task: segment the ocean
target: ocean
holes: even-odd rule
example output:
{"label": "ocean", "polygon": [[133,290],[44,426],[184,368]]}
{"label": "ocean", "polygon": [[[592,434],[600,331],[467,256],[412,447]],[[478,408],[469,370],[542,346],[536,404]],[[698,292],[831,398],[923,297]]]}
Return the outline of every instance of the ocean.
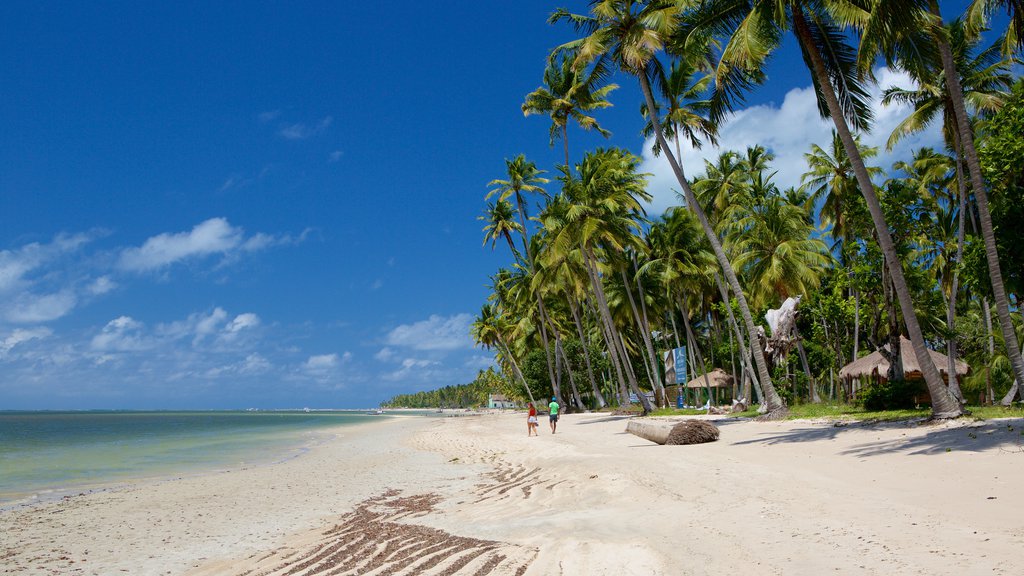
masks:
{"label": "ocean", "polygon": [[88,411],[76,412],[0,412],[0,507],[42,499],[50,499],[127,481],[176,477],[271,463],[291,458],[330,436],[329,429],[390,417],[350,411],[221,411],[175,412]]}

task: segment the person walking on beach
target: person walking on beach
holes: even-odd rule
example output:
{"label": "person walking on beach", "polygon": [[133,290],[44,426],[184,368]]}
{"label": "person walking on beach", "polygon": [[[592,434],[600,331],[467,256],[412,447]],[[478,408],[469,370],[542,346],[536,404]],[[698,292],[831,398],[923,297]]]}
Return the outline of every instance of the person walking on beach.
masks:
{"label": "person walking on beach", "polygon": [[556,397],[552,397],[552,401],[549,405],[549,422],[551,429],[552,434],[556,433],[557,423],[559,414],[559,405]]}
{"label": "person walking on beach", "polygon": [[537,430],[538,424],[537,413],[536,408],[532,402],[528,404],[529,411],[528,414],[528,436],[536,435],[540,436]]}

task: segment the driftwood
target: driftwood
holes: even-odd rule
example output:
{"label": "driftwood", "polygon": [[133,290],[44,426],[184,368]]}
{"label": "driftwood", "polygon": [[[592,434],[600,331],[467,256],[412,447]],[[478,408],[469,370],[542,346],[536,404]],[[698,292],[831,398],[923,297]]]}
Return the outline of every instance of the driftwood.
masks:
{"label": "driftwood", "polygon": [[697,420],[686,420],[678,423],[632,419],[627,425],[627,432],[661,445],[677,445],[709,442],[719,439],[719,430],[715,425],[707,421]]}

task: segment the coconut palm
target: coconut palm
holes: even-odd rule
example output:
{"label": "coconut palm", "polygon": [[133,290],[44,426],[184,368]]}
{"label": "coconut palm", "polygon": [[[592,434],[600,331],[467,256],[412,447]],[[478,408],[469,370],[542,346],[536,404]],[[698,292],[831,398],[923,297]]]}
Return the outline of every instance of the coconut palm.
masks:
{"label": "coconut palm", "polygon": [[[620,70],[638,78],[656,138],[675,175],[689,207],[696,214],[728,281],[736,295],[748,334],[752,339],[757,332],[750,311],[735,273],[710,222],[696,199],[677,158],[669,149],[652,91],[650,79],[661,65],[655,56],[664,49],[666,40],[674,30],[679,15],[686,3],[654,0],[643,2],[628,0],[590,0],[590,15],[576,15],[560,7],[549,18],[550,22],[568,21],[583,37],[556,48],[556,54],[568,51],[576,52],[576,67],[582,67],[593,62],[599,63],[611,62]],[[773,387],[761,346],[752,347],[765,397],[765,404],[772,415],[779,415],[785,411],[785,404]]]}
{"label": "coconut palm", "polygon": [[532,392],[505,340],[504,334],[509,331],[505,322],[497,312],[497,308],[491,304],[484,304],[479,314],[471,325],[471,335],[477,343],[488,349],[492,347],[497,347],[502,355],[511,365],[515,374],[525,389],[530,401],[534,402]]}
{"label": "coconut palm", "polygon": [[[861,66],[866,68],[878,53],[884,54],[890,65],[909,70],[920,70],[934,60],[933,52],[937,50],[946,92],[952,109],[960,152],[967,165],[975,200],[991,285],[1001,329],[1017,382],[1024,382],[1024,356],[1020,353],[1010,317],[1009,302],[1001,271],[986,189],[976,148],[961,77],[962,73],[950,39],[953,35],[944,24],[937,0],[896,0],[884,3],[884,8],[873,4],[872,17],[868,22],[862,47]],[[1015,21],[1007,34],[1017,36],[1020,30],[1016,24],[1021,18],[1018,1],[1004,2],[1011,7]],[[1019,392],[1016,384],[1002,401],[1008,405]],[[978,32],[974,26],[967,26],[967,33]],[[1019,47],[1019,35],[1015,40]]]}
{"label": "coconut palm", "polygon": [[550,145],[554,145],[555,140],[562,138],[565,156],[565,166],[569,165],[568,133],[567,129],[570,118],[585,130],[594,129],[606,138],[612,134],[600,126],[595,118],[584,113],[613,106],[606,98],[614,90],[619,87],[615,84],[600,85],[606,75],[605,69],[597,66],[588,72],[580,70],[573,65],[575,59],[572,54],[563,54],[549,61],[544,73],[543,86],[528,94],[522,106],[522,110],[525,116],[536,114],[547,114],[551,118],[550,137]]}
{"label": "coconut palm", "polygon": [[[833,130],[831,143],[828,151],[817,144],[812,144],[810,153],[803,154],[809,169],[801,177],[801,190],[808,193],[810,204],[819,206],[818,219],[822,224],[831,227],[830,233],[834,241],[833,248],[840,247],[840,257],[845,259],[846,251],[858,232],[851,227],[850,219],[854,212],[862,209],[863,203],[850,159],[837,132]],[[868,160],[876,156],[878,152],[877,148],[860,146],[859,139],[855,139],[862,159]],[[867,171],[872,178],[880,175],[884,172],[880,167],[868,166]]]}
{"label": "coconut palm", "polygon": [[591,285],[613,365],[619,375],[627,381],[640,400],[645,412],[649,412],[652,407],[639,388],[628,361],[629,357],[623,340],[612,316],[602,282],[602,276],[607,270],[600,257],[606,254],[621,254],[629,247],[638,248],[641,244],[639,232],[643,217],[642,202],[650,200],[644,176],[636,171],[640,159],[621,149],[600,149],[587,155],[576,167],[575,174],[566,168],[560,178],[567,209],[544,214],[540,219],[550,235],[552,254],[564,254],[573,249],[579,249]]}
{"label": "coconut palm", "polygon": [[718,66],[718,100],[727,103],[736,99],[739,88],[760,80],[768,57],[781,43],[785,33],[793,32],[809,69],[822,116],[831,118],[849,157],[861,194],[865,199],[896,294],[908,333],[932,398],[934,417],[951,418],[963,414],[959,404],[950,395],[929,355],[903,270],[870,175],[859,152],[852,130],[863,130],[869,127],[871,119],[867,90],[857,73],[856,50],[848,43],[843,28],[862,27],[868,23],[869,13],[859,8],[857,4],[840,0],[708,0],[696,10],[694,20],[708,23],[694,26],[698,35],[729,31],[729,37]]}
{"label": "coconut palm", "polygon": [[484,216],[479,216],[478,220],[486,221],[487,225],[482,229],[485,233],[484,246],[489,240],[493,250],[499,239],[505,240],[516,259],[521,261],[522,257],[512,239],[512,233],[518,234],[522,228],[519,222],[515,220],[516,211],[508,200],[499,200],[496,202],[488,205]]}
{"label": "coconut palm", "polygon": [[734,255],[733,265],[746,278],[751,301],[758,308],[792,296],[806,295],[819,285],[821,274],[832,262],[821,239],[812,237],[813,227],[806,219],[802,206],[792,205],[779,195],[773,195],[755,205],[734,210],[726,227],[726,238]]}
{"label": "coconut palm", "polygon": [[[680,139],[685,139],[695,148],[700,148],[704,139],[717,145],[716,127],[707,116],[711,103],[705,96],[713,79],[710,74],[699,75],[701,68],[706,68],[708,64],[697,58],[672,61],[667,76],[662,68],[654,69],[655,83],[661,100],[658,104],[664,112],[662,128],[665,132],[665,137],[675,143],[676,156],[681,157]],[[649,117],[646,104],[641,104],[641,114],[648,119],[642,131],[643,136],[650,138],[653,134],[653,125]],[[651,151],[658,157],[661,152],[660,143],[655,140]]]}

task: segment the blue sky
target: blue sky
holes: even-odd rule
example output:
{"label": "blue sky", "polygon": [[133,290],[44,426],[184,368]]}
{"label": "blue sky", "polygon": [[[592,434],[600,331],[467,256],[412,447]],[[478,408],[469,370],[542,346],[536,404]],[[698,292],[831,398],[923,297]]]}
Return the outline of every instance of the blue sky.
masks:
{"label": "blue sky", "polygon": [[[453,0],[439,5],[420,2],[264,2],[101,2],[5,2],[0,7],[0,206],[0,409],[367,407],[400,393],[466,382],[492,361],[490,353],[473,347],[467,328],[486,296],[488,277],[510,257],[483,247],[480,216],[487,182],[502,175],[504,158],[523,153],[548,170],[561,159],[561,149],[548,147],[547,118],[522,116],[521,99],[539,85],[548,50],[573,37],[568,27],[546,25],[546,17],[557,4],[583,11],[585,3],[518,2],[486,3]],[[725,149],[764,143],[777,153],[780,184],[795,185],[809,142],[828,143],[829,126],[817,119],[806,70],[790,49],[774,59],[768,83],[722,132]],[[619,145],[644,156],[655,196],[653,214],[676,202],[665,166],[650,155],[640,134],[639,91],[621,78],[612,109],[598,117],[613,139],[570,131],[572,154],[601,145]],[[869,141],[882,142],[901,111],[887,110]],[[717,149],[685,154],[692,175]],[[929,132],[907,146],[935,143]],[[883,70],[883,83],[900,78]]]}

